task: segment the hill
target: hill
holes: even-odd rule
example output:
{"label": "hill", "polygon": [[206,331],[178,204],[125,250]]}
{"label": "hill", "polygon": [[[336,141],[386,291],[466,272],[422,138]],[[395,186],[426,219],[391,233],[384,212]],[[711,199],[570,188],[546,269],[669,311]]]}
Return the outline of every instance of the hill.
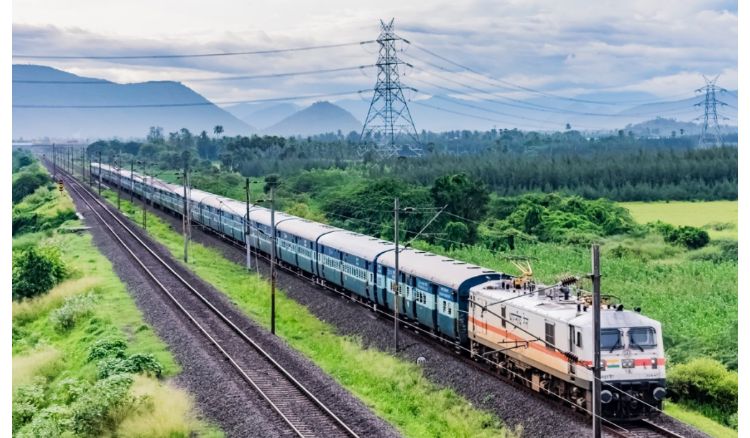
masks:
{"label": "hill", "polygon": [[[248,134],[253,130],[248,125],[186,86],[177,82],[167,81],[121,84],[99,79],[83,77],[49,67],[37,65],[13,65],[13,138],[73,138],[86,139],[120,137],[143,137],[151,126],[162,126],[166,132],[187,128],[194,132],[206,131],[211,132],[214,126],[223,125],[226,135]],[[54,108],[25,108],[18,105],[51,106]],[[186,104],[189,106],[158,106],[165,103],[174,104]]]}
{"label": "hill", "polygon": [[329,102],[318,102],[287,117],[265,130],[264,133],[287,136],[299,135],[303,136],[340,131],[345,135],[352,131],[357,131],[361,130],[362,125],[352,114],[340,107]]}
{"label": "hill", "polygon": [[262,129],[267,128],[277,123],[301,109],[300,107],[292,103],[283,103],[250,104],[246,103],[229,106],[224,108],[232,114],[249,125]]}

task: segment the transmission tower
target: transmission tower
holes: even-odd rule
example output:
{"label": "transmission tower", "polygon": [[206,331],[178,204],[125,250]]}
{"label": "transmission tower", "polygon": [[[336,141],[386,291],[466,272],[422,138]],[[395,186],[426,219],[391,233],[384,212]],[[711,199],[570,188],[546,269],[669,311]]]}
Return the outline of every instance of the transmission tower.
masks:
{"label": "transmission tower", "polygon": [[[717,106],[726,106],[727,104],[716,99],[716,92],[726,92],[726,90],[716,86],[718,75],[712,80],[703,75],[706,85],[696,90],[696,93],[704,93],[704,99],[700,102],[695,104],[695,106],[702,107],[704,111],[702,128],[698,146],[703,147],[722,145],[723,141],[721,135],[719,121],[719,115],[717,111]],[[700,116],[699,118],[695,120],[700,120]]]}
{"label": "transmission tower", "polygon": [[400,82],[399,65],[404,64],[397,56],[396,41],[402,40],[393,32],[394,18],[387,23],[381,20],[381,32],[377,39],[379,46],[379,54],[377,62],[378,72],[373,96],[363,128],[360,139],[365,147],[374,145],[375,153],[384,158],[396,155],[410,155],[417,156],[421,155],[422,151],[418,135],[403,93],[403,88]]}

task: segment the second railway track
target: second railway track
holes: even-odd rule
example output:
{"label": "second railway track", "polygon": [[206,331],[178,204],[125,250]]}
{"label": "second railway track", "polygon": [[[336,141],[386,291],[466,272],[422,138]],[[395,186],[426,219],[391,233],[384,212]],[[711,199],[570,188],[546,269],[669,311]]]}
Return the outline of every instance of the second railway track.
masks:
{"label": "second railway track", "polygon": [[141,236],[85,186],[68,174],[61,173],[71,191],[85,204],[108,231],[175,306],[219,352],[232,366],[247,384],[263,398],[277,414],[293,435],[304,437],[358,437],[356,433],[264,349],[235,324],[199,291],[200,286],[192,284],[179,273],[181,269],[157,253],[147,239]]}

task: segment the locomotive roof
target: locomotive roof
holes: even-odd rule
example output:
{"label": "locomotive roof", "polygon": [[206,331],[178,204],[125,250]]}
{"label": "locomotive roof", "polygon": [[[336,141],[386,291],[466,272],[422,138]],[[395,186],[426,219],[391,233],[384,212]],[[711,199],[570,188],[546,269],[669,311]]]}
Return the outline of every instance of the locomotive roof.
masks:
{"label": "locomotive roof", "polygon": [[[591,310],[585,311],[578,311],[578,302],[574,296],[568,301],[561,301],[545,295],[541,296],[536,292],[524,296],[529,290],[519,289],[502,289],[503,281],[492,281],[472,287],[471,291],[476,298],[486,302],[487,304],[504,300],[513,300],[507,302],[507,306],[524,310],[548,318],[582,327],[591,326],[593,322]],[[615,309],[601,308],[601,327],[606,328],[642,326],[660,327],[660,323],[637,312],[625,310],[621,311]],[[489,308],[500,313],[500,304]],[[537,284],[537,290],[545,288],[549,286]]]}
{"label": "locomotive roof", "polygon": [[[503,274],[490,269],[424,251],[409,248],[400,252],[400,267],[403,271],[438,284],[458,290],[464,282],[473,278],[485,276],[489,280]],[[378,262],[392,268],[395,266],[395,253],[392,251],[380,257]]]}

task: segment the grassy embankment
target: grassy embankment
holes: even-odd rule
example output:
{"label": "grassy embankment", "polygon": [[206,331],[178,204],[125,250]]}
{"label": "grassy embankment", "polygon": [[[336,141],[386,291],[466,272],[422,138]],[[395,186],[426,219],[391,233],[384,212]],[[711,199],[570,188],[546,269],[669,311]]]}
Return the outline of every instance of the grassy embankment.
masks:
{"label": "grassy embankment", "polygon": [[[438,388],[424,377],[421,369],[415,364],[409,363],[377,350],[364,348],[358,338],[338,335],[334,327],[319,320],[303,306],[277,291],[277,333],[293,347],[308,357],[361,400],[377,414],[392,424],[403,434],[410,437],[463,436],[503,436],[511,434],[495,416],[476,408],[452,390]],[[270,315],[270,288],[267,282],[256,275],[248,274],[244,267],[225,259],[219,251],[192,243],[189,267],[228,296],[240,308],[256,321],[268,328]],[[156,216],[148,215],[148,232],[176,256],[181,257],[183,249],[182,237]],[[140,221],[141,210],[123,199],[123,211],[136,222]],[[109,190],[106,194],[110,201],[116,197]]]}
{"label": "grassy embankment", "polygon": [[[93,246],[91,234],[84,232],[64,232],[66,228],[82,226],[79,220],[69,220],[57,229],[17,235],[13,240],[14,254],[32,247],[56,247],[69,273],[67,278],[49,291],[34,298],[13,302],[12,384],[14,393],[14,434],[21,436],[56,436],[70,434],[73,429],[79,434],[93,433],[126,437],[154,437],[223,436],[219,430],[198,419],[190,395],[168,382],[168,378],[179,372],[179,368],[164,344],[144,321],[132,298],[114,272],[111,263]],[[123,357],[133,354],[152,355],[161,365],[163,378],[137,374],[132,376],[132,383],[119,398],[101,389],[104,382],[115,382],[101,376],[101,362],[90,361],[89,354],[96,342],[103,339],[122,340],[127,346]],[[54,217],[58,212],[73,209],[73,203],[67,195],[42,187],[15,206],[19,211],[28,210],[33,196],[46,201],[32,210],[45,218]],[[66,310],[73,310],[69,324],[61,328],[59,323]]]}

